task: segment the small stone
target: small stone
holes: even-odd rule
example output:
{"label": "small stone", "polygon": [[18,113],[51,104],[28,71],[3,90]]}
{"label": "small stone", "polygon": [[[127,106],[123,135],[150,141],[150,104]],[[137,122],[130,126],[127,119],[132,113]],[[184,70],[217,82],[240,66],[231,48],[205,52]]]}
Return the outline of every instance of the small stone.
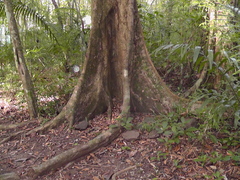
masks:
{"label": "small stone", "polygon": [[218,168],[215,166],[210,166],[211,169],[216,170]]}
{"label": "small stone", "polygon": [[87,129],[87,128],[89,124],[90,123],[86,120],[79,122],[78,124],[74,125],[75,130],[82,130],[80,131]]}
{"label": "small stone", "polygon": [[143,123],[146,123],[151,124],[155,122],[156,120],[152,117],[145,117],[143,121]]}
{"label": "small stone", "polygon": [[135,140],[139,138],[140,134],[139,132],[135,130],[130,130],[132,131],[127,131],[122,134],[122,137],[126,140]]}
{"label": "small stone", "polygon": [[154,130],[150,132],[148,136],[148,138],[152,139],[160,137],[160,134],[155,130]]}

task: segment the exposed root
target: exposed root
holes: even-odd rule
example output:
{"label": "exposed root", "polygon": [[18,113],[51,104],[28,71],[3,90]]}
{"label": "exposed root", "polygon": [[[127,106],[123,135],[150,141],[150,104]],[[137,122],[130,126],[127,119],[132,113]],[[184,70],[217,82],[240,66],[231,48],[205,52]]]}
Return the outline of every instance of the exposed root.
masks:
{"label": "exposed root", "polygon": [[26,131],[19,131],[9,136],[1,141],[0,140],[0,144],[2,144],[8,141],[9,141],[17,136],[19,136],[19,134],[22,134]]}
{"label": "exposed root", "polygon": [[20,122],[22,123],[12,124],[4,124],[0,125],[0,130],[8,130],[18,128],[25,125],[29,123],[30,122]]}
{"label": "exposed root", "polygon": [[101,134],[86,144],[82,145],[79,145],[60,154],[45,162],[40,165],[33,167],[27,172],[26,177],[27,178],[31,177],[32,178],[37,178],[37,177],[45,174],[46,173],[56,169],[65,165],[77,159],[94,151],[103,146],[106,146],[119,136],[122,130],[122,127],[118,125],[115,126],[106,131]]}
{"label": "exposed root", "polygon": [[207,70],[207,68],[206,64],[202,71],[199,78],[196,82],[189,90],[184,93],[184,97],[187,97],[195,92],[200,86],[207,73],[206,68]]}
{"label": "exposed root", "polygon": [[2,174],[0,176],[0,180],[20,180],[20,178],[16,173],[12,172],[8,173]]}
{"label": "exposed root", "polygon": [[29,135],[35,133],[41,133],[45,132],[50,129],[57,127],[59,125],[64,122],[65,118],[64,114],[64,110],[62,110],[61,113],[52,120],[48,122],[41,126],[37,127],[26,133],[26,135]]}

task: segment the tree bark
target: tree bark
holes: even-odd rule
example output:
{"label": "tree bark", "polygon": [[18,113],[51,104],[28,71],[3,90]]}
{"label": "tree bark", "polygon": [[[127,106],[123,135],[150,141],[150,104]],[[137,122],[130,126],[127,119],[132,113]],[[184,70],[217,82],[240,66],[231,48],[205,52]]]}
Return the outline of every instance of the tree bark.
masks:
{"label": "tree bark", "polygon": [[[92,25],[89,45],[82,73],[70,99],[59,115],[51,122],[45,125],[42,129],[52,128],[65,120],[70,121],[70,126],[79,121],[92,118],[96,115],[101,113],[110,108],[114,97],[122,102],[122,111],[142,112],[165,113],[173,111],[175,106],[187,107],[188,103],[186,99],[180,98],[171,92],[163,81],[154,67],[145,45],[138,13],[136,0],[108,0],[104,3],[100,0],[92,0]],[[190,108],[195,109],[198,105]]]}
{"label": "tree bark", "polygon": [[13,10],[12,1],[10,0],[4,0],[6,14],[8,21],[8,25],[12,42],[13,46],[14,55],[16,66],[18,70],[20,77],[22,81],[26,99],[28,106],[29,113],[31,118],[37,117],[38,115],[37,101],[35,93],[34,88],[28,69],[26,65],[20,38],[18,29],[14,15]]}

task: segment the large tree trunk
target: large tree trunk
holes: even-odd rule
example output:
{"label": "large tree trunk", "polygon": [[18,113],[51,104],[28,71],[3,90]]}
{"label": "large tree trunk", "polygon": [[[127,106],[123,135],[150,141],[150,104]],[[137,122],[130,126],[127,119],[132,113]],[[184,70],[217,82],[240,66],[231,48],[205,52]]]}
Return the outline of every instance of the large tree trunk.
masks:
{"label": "large tree trunk", "polygon": [[[178,97],[171,92],[159,76],[151,61],[144,42],[138,14],[136,0],[106,0],[104,4],[101,0],[92,0],[92,28],[90,36],[90,42],[82,74],[69,101],[60,114],[54,120],[47,123],[41,128],[34,131],[41,131],[53,127],[67,119],[70,123],[70,126],[79,121],[85,120],[85,118],[91,118],[96,115],[112,108],[112,99],[115,98],[122,102],[122,115],[127,115],[130,110],[134,112],[142,112],[165,113],[174,110],[174,105],[181,105],[186,107],[187,101]],[[38,166],[34,167],[27,171],[26,175],[34,178],[45,173],[49,170],[53,170],[66,164],[71,161],[97,149],[100,146],[105,145],[115,139],[121,133],[122,127],[120,125],[111,128],[83,146],[80,145],[54,157]],[[15,176],[15,174],[6,174],[9,176]]]}
{"label": "large tree trunk", "polygon": [[92,0],[92,27],[90,37],[90,41],[82,74],[69,101],[60,114],[51,122],[45,124],[44,129],[54,127],[59,123],[66,119],[70,122],[70,126],[77,122],[94,117],[95,115],[111,109],[112,99],[116,98],[122,102],[122,110],[126,112],[129,108],[132,112],[141,112],[164,113],[174,110],[174,106],[178,105],[186,107],[187,101],[178,97],[171,92],[160,77],[153,65],[145,45],[138,13],[136,0],[107,0],[103,4],[101,0]]}
{"label": "large tree trunk", "polygon": [[8,24],[12,42],[13,46],[14,55],[15,61],[20,77],[22,81],[26,99],[28,106],[30,117],[37,117],[38,114],[37,101],[34,89],[28,69],[26,65],[24,56],[22,48],[21,41],[19,35],[18,27],[17,26],[13,11],[12,1],[10,0],[4,0],[6,15],[8,20]]}

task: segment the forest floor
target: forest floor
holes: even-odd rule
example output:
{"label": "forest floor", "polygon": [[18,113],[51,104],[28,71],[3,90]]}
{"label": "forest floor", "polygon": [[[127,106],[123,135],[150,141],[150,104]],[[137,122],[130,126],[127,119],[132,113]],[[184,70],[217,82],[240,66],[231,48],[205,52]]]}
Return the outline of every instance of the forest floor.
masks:
{"label": "forest floor", "polygon": [[[49,173],[37,179],[46,180],[109,180],[113,179],[124,180],[145,180],[158,179],[175,180],[186,179],[190,180],[197,179],[214,179],[235,180],[240,179],[240,163],[229,159],[224,161],[224,157],[230,157],[232,152],[240,152],[240,144],[236,146],[229,146],[228,149],[224,149],[221,143],[216,144],[210,141],[202,141],[191,139],[186,136],[179,137],[180,142],[175,142],[167,143],[158,140],[165,139],[164,135],[154,136],[148,131],[137,129],[140,135],[137,139],[127,140],[121,136],[106,147],[102,147],[90,154],[72,162],[54,172]],[[107,130],[110,124],[114,122],[109,120],[106,114],[102,114],[91,120],[90,125],[85,131],[69,130],[65,123],[57,128],[49,131],[44,134],[34,134],[27,136],[23,134],[6,142],[0,144],[0,174],[11,172],[15,172],[21,176],[25,174],[26,170],[30,167],[38,165],[45,161],[62,152],[78,145],[84,144],[98,135],[103,131]],[[24,104],[19,104],[15,99],[9,99],[0,91],[0,125],[27,122],[17,129],[4,130],[0,130],[0,141],[12,134],[18,131],[27,131],[39,126],[45,121],[50,120],[50,117],[30,121],[29,116]],[[133,117],[133,123],[138,124],[152,115],[146,114],[135,114]],[[116,118],[119,113],[119,108],[115,107],[113,111]]]}

